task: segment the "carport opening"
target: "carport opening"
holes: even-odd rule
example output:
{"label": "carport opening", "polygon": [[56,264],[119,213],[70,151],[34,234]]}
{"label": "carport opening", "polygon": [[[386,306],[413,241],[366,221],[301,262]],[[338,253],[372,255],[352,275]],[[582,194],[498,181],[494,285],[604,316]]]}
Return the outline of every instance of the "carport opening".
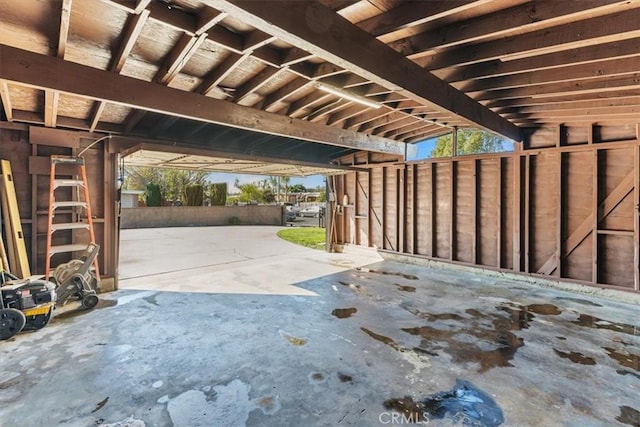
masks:
{"label": "carport opening", "polygon": [[119,288],[124,289],[227,293],[315,295],[312,291],[296,287],[296,283],[377,261],[378,257],[361,261],[346,259],[343,255],[326,253],[330,215],[327,211],[327,200],[331,198],[331,182],[342,170],[306,164],[288,164],[191,153],[165,151],[157,147],[141,146],[122,154],[120,163],[121,199],[119,247]]}

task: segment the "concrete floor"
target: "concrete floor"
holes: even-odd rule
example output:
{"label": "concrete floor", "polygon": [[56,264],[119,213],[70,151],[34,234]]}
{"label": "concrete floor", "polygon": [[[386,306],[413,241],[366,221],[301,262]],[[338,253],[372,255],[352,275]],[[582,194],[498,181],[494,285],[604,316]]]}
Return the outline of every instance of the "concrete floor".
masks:
{"label": "concrete floor", "polygon": [[[178,250],[154,251],[157,270],[177,270],[159,276],[148,270],[139,247],[171,249],[152,236],[181,240],[169,229],[123,234],[123,255],[133,247],[143,274],[135,280],[136,268],[123,264],[121,274],[128,274],[127,288],[105,296],[98,309],[85,313],[66,306],[46,328],[0,343],[0,423],[4,426],[280,426],[393,425],[384,401],[409,396],[417,401],[438,391],[450,390],[457,379],[466,380],[493,397],[504,413],[504,426],[593,426],[638,425],[640,414],[640,308],[636,305],[463,273],[383,261],[356,270],[368,257],[362,254],[330,254],[284,245],[291,256],[268,254],[281,243],[273,239],[273,230],[264,230],[259,244],[247,244],[257,252],[232,255],[245,235],[240,228],[229,231],[225,245],[205,245],[207,234],[226,230],[199,229],[183,235]],[[190,256],[202,244],[205,252],[230,257],[231,261],[219,262],[212,255],[196,261]],[[455,420],[430,420],[432,426],[452,425]],[[233,268],[245,264],[250,278]],[[328,270],[321,276],[319,264]],[[177,281],[172,287],[166,275]]]}

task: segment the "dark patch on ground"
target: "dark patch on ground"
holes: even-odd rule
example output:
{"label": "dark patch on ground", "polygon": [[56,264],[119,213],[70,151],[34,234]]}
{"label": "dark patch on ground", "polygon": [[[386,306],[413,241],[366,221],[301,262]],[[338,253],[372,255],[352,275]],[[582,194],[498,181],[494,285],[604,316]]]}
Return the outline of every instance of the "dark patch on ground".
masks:
{"label": "dark patch on ground", "polygon": [[556,306],[552,304],[531,304],[525,307],[530,312],[543,315],[558,315],[563,312]]}
{"label": "dark patch on ground", "polygon": [[94,413],[101,409],[105,406],[109,399],[109,396],[107,396],[104,400],[100,401],[96,406],[96,408],[90,413]]}
{"label": "dark patch on ground", "polygon": [[143,298],[143,299],[151,304],[156,305],[154,306],[159,306],[159,305],[156,299],[157,295],[158,294],[153,294],[148,296]]}
{"label": "dark patch on ground", "polygon": [[339,371],[337,375],[339,380],[344,383],[348,382],[352,382],[353,380],[352,376],[340,372]]}
{"label": "dark patch on ground", "polygon": [[586,305],[598,307],[602,307],[602,305],[588,300],[576,298],[568,297],[556,297],[556,299],[574,302],[575,303]]}
{"label": "dark patch on ground", "polygon": [[596,360],[591,357],[585,356],[581,353],[575,352],[565,352],[554,349],[555,353],[562,358],[568,359],[574,363],[585,365],[596,365]]}
{"label": "dark patch on ground", "polygon": [[324,380],[324,376],[322,373],[316,372],[317,373],[312,373],[311,378],[316,381],[320,381]]}
{"label": "dark patch on ground", "polygon": [[[503,311],[509,313],[508,317],[498,313],[490,314],[483,313],[477,310],[466,310],[471,317],[464,317],[456,313],[445,313],[433,314],[407,308],[411,313],[432,322],[451,320],[462,323],[462,328],[458,323],[452,328],[443,329],[429,325],[411,328],[402,328],[404,332],[423,338],[419,347],[428,354],[435,355],[439,351],[443,351],[449,354],[456,363],[472,362],[480,365],[478,372],[485,372],[496,367],[513,367],[510,362],[520,347],[524,346],[524,340],[516,336],[512,331],[520,330],[528,327],[528,321],[530,314],[525,311],[504,307]],[[477,321],[478,318],[491,320],[493,328],[482,327]],[[496,348],[492,349],[480,348],[481,344],[492,343]],[[477,342],[470,342],[466,337],[477,338]]]}
{"label": "dark patch on ground", "polygon": [[636,326],[629,324],[608,321],[592,316],[584,314],[580,314],[577,320],[573,321],[572,323],[580,326],[599,329],[604,329],[635,336],[640,336],[640,326]]}
{"label": "dark patch on ground", "polygon": [[603,349],[608,352],[609,357],[617,361],[621,365],[625,367],[630,368],[637,371],[640,371],[640,355],[638,355],[626,352],[620,352],[612,348],[604,347]]}
{"label": "dark patch on ground", "polygon": [[385,344],[388,345],[399,352],[401,349],[399,345],[392,339],[388,337],[381,335],[377,334],[374,332],[366,328],[362,327],[360,329],[372,338]]}
{"label": "dark patch on ground", "polygon": [[556,336],[556,339],[564,341],[566,340],[566,337],[558,336]]}
{"label": "dark patch on ground", "polygon": [[404,419],[416,423],[424,420],[445,419],[452,419],[455,425],[461,423],[465,426],[472,426],[495,427],[504,423],[504,416],[502,410],[490,396],[467,381],[456,380],[456,385],[451,391],[447,391],[435,393],[420,401],[416,402],[410,397],[388,399],[383,403],[386,409],[392,410],[404,414]]}
{"label": "dark patch on ground", "polygon": [[365,268],[356,268],[357,271],[361,271],[361,272],[378,274],[387,275],[393,275],[402,277],[409,280],[419,280],[419,278],[418,277],[414,275],[397,272],[390,272],[382,270],[378,270]]}
{"label": "dark patch on ground", "polygon": [[94,309],[87,309],[80,307],[54,314],[52,321],[69,319],[85,314],[87,314],[94,310],[99,309],[113,307],[117,305],[117,300],[107,299],[100,299]]}
{"label": "dark patch on ground", "polygon": [[636,374],[636,373],[620,369],[615,371],[620,375],[630,375],[634,376],[639,379],[640,379],[640,374]]}
{"label": "dark patch on ground", "polygon": [[398,289],[400,291],[413,293],[416,291],[416,287],[403,285],[397,284],[394,283],[394,284]]}
{"label": "dark patch on ground", "polygon": [[629,425],[636,427],[640,427],[640,411],[628,406],[619,406],[620,414],[615,419],[621,423]]}
{"label": "dark patch on ground", "polygon": [[349,308],[337,308],[333,310],[331,314],[336,317],[340,319],[346,318],[350,317],[358,311],[355,307],[351,307]]}

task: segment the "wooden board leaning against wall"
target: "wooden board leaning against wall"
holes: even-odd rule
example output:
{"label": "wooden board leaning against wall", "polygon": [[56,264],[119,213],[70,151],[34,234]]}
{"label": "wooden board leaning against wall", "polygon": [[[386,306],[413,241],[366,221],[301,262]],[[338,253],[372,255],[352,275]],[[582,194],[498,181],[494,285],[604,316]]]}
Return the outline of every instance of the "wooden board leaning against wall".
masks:
{"label": "wooden board leaning against wall", "polygon": [[[46,246],[50,160],[50,155],[76,155],[84,148],[102,136],[83,132],[51,129],[4,122],[0,128],[0,157],[9,160],[12,166],[25,240],[33,274],[40,274],[44,272]],[[117,154],[109,152],[109,141],[102,141],[88,149],[83,155],[86,163],[88,181],[91,198],[96,241],[100,246],[99,263],[102,277],[101,290],[106,291],[117,288],[117,251],[118,237],[116,200],[117,192],[116,184]],[[87,230],[70,230],[54,234],[53,245],[60,245],[86,241],[86,238],[78,234]],[[52,265],[55,266],[70,259],[70,254],[56,254],[52,259]],[[55,215],[70,215],[62,210]],[[60,166],[60,172],[65,173],[64,169]]]}
{"label": "wooden board leaning against wall", "polygon": [[373,247],[380,250],[472,266],[477,266],[630,291],[640,292],[640,151],[639,124],[606,127],[592,126],[560,126],[530,131],[521,151],[405,162],[399,157],[373,156],[363,152],[340,159],[341,163],[367,168],[369,172],[350,173],[337,181],[337,200],[342,201],[345,194],[350,203],[341,208],[336,222],[338,242]]}

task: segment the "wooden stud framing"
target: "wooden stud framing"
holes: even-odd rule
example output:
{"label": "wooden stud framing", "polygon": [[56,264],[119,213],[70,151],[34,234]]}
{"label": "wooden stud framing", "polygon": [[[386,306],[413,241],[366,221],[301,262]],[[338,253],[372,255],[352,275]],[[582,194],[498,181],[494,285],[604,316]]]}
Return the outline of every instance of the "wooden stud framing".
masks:
{"label": "wooden stud framing", "polygon": [[563,259],[563,229],[562,225],[563,221],[563,197],[564,195],[562,190],[563,184],[563,174],[565,169],[563,166],[565,158],[564,153],[560,152],[558,154],[558,160],[557,194],[558,200],[556,208],[556,249],[555,256],[557,268],[556,271],[556,276],[563,277],[564,270]]}
{"label": "wooden stud framing", "polygon": [[526,154],[525,160],[524,181],[525,179],[524,188],[524,264],[524,273],[530,273],[530,218],[531,214],[530,209],[531,177],[532,179],[531,168],[531,156]]}
{"label": "wooden stud framing", "polygon": [[472,186],[472,228],[473,232],[472,243],[472,261],[474,264],[478,264],[479,256],[479,229],[478,225],[479,221],[479,205],[478,200],[479,194],[478,190],[479,180],[478,175],[480,170],[479,165],[479,160],[475,159],[472,162],[472,175],[473,179]]}
{"label": "wooden stud framing", "polygon": [[381,226],[381,248],[386,250],[386,244],[385,246],[386,238],[386,208],[385,210],[386,202],[386,166],[381,169],[382,178],[381,193],[381,216],[380,220]]}
{"label": "wooden stud framing", "polygon": [[7,120],[7,121],[12,122],[13,120],[13,110],[9,92],[8,85],[6,81],[0,81],[0,97],[2,101],[3,107]]}
{"label": "wooden stud framing", "polygon": [[599,208],[599,151],[594,149],[592,160],[593,179],[592,184],[593,187],[592,192],[592,221],[591,225],[592,241],[592,284],[598,284],[598,249],[599,237],[598,238]]}
{"label": "wooden stud framing", "polygon": [[503,198],[502,189],[503,163],[501,156],[496,159],[497,166],[496,207],[496,268],[502,268],[502,196]]}
{"label": "wooden stud framing", "polygon": [[429,168],[431,189],[431,197],[429,205],[430,213],[429,235],[430,237],[429,241],[430,247],[428,252],[431,257],[438,257],[437,244],[437,223],[438,219],[436,206],[437,204],[437,188],[436,184],[437,174],[437,163],[431,163]]}
{"label": "wooden stud framing", "polygon": [[513,246],[513,252],[512,256],[513,260],[513,270],[517,272],[522,271],[521,254],[521,231],[523,226],[522,221],[523,217],[522,200],[523,191],[522,182],[522,168],[523,156],[517,155],[513,157],[514,163],[513,195],[514,199],[513,204],[512,220]]}
{"label": "wooden stud framing", "polygon": [[456,244],[456,231],[457,225],[456,217],[457,213],[456,208],[456,169],[457,161],[453,160],[450,164],[449,176],[450,180],[449,185],[449,214],[450,218],[449,239],[449,260],[456,260],[456,253],[457,249]]}
{"label": "wooden stud framing", "polygon": [[418,202],[417,204],[418,191],[417,186],[418,178],[417,180],[418,166],[414,164],[410,166],[412,171],[411,175],[412,179],[411,208],[412,206],[411,215],[411,223],[412,243],[410,251],[411,254],[417,254],[417,237],[419,232],[417,228],[417,210]]}
{"label": "wooden stud framing", "polygon": [[[635,204],[634,219],[634,232],[635,236],[634,247],[634,287],[636,291],[640,291],[640,146],[636,146],[634,150],[635,165],[634,170],[635,177],[634,178],[634,200]],[[640,125],[637,125],[638,138],[640,139]]]}

